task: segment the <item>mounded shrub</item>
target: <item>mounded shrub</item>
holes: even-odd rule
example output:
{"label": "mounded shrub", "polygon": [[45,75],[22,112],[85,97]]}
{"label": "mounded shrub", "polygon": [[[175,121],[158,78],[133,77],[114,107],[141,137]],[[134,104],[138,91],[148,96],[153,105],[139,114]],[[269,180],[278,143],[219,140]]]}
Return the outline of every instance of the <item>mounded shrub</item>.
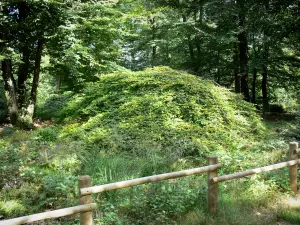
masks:
{"label": "mounded shrub", "polygon": [[62,112],[63,120],[67,124],[64,128],[62,135],[71,139],[82,140],[90,145],[94,145],[100,150],[119,152],[124,151],[142,155],[156,153],[167,154],[171,158],[178,158],[188,156],[204,156],[213,151],[224,150],[229,151],[246,142],[262,130],[261,120],[252,104],[243,101],[241,96],[231,92],[227,89],[216,86],[211,82],[186,73],[173,70],[167,67],[158,67],[137,72],[128,72],[118,73],[101,76],[98,82],[86,84],[84,91],[80,94],[74,95]]}

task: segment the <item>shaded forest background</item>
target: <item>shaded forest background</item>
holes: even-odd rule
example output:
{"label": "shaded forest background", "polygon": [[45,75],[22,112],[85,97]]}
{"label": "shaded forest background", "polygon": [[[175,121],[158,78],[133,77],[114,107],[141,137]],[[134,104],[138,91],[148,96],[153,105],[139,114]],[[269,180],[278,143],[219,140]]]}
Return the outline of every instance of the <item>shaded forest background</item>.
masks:
{"label": "shaded forest background", "polygon": [[[90,174],[94,185],[103,184],[157,174],[202,166],[207,163],[207,155],[217,155],[222,165],[219,174],[227,174],[285,161],[288,143],[300,139],[299,123],[300,33],[300,2],[295,0],[152,0],[98,0],[16,0],[0,2],[0,60],[1,64],[0,93],[0,220],[78,205],[78,176]],[[288,168],[220,184],[219,213],[213,216],[206,211],[207,177],[202,175],[155,183],[104,193],[93,197],[99,208],[94,211],[95,224],[150,224],[207,224],[211,225],[228,224],[300,224],[300,197],[292,195],[289,185]],[[78,218],[67,217],[46,222],[50,224],[78,224]]]}
{"label": "shaded forest background", "polygon": [[[243,95],[245,100],[254,103],[264,112],[270,111],[270,103],[279,103],[288,108],[295,104],[290,99],[297,99],[299,72],[299,1],[256,1],[232,0],[222,1],[131,1],[127,0],[121,1],[32,1],[1,1],[1,57],[3,86],[7,93],[7,104],[11,122],[22,127],[31,126],[37,100],[37,93],[40,92],[40,104],[47,95],[69,90],[77,92],[82,89],[84,82],[95,81],[102,74],[130,69],[135,70],[162,65],[186,71],[203,78],[212,80],[217,84],[228,88]],[[6,118],[2,110],[2,120]]]}

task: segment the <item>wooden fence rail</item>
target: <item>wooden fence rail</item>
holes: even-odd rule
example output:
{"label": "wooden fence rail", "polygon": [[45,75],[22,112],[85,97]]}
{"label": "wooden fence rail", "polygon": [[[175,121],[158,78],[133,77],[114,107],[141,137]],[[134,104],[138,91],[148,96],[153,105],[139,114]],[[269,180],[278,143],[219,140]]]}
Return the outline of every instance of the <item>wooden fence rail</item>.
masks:
{"label": "wooden fence rail", "polygon": [[93,225],[93,210],[97,209],[97,204],[93,203],[91,194],[124,188],[142,184],[176,178],[204,173],[208,173],[208,209],[210,213],[216,213],[218,208],[218,183],[224,181],[240,178],[259,173],[275,170],[286,167],[289,167],[290,188],[295,194],[298,190],[297,181],[299,159],[298,158],[298,154],[300,150],[297,142],[290,142],[288,155],[289,161],[253,169],[228,175],[218,176],[218,169],[222,167],[218,162],[218,158],[215,156],[208,156],[208,166],[186,170],[156,175],[124,181],[108,184],[97,186],[91,186],[91,180],[89,176],[81,176],[78,181],[79,187],[79,201],[81,205],[73,207],[51,211],[7,220],[0,221],[0,225],[17,225],[41,220],[66,216],[74,214],[80,213],[80,225]]}
{"label": "wooden fence rail", "polygon": [[62,217],[75,214],[84,212],[88,212],[96,209],[98,204],[94,203],[90,203],[92,204],[89,204],[78,206],[67,208],[52,211],[36,214],[35,214],[28,216],[20,217],[12,219],[1,221],[0,220],[0,225],[19,225],[21,224],[33,222],[41,220]]}
{"label": "wooden fence rail", "polygon": [[147,183],[155,182],[164,180],[177,178],[187,176],[213,171],[221,167],[221,164],[214,164],[216,165],[211,165],[203,167],[186,170],[175,172],[167,173],[156,175],[140,178],[129,180],[114,183],[97,186],[87,188],[83,188],[79,191],[82,196],[87,195],[113,190],[139,185]]}
{"label": "wooden fence rail", "polygon": [[300,163],[300,160],[292,160],[290,161],[284,162],[276,164],[258,168],[253,169],[233,174],[225,175],[212,178],[211,181],[212,183],[216,183],[229,180],[240,178],[251,175],[275,170],[286,167],[296,165]]}

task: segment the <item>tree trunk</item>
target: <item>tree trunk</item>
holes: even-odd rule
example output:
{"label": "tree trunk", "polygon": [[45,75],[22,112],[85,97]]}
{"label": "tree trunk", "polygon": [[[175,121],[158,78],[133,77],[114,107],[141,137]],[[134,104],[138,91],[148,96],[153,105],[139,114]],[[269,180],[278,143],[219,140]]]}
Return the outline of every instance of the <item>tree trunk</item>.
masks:
{"label": "tree trunk", "polygon": [[29,48],[26,42],[25,45],[23,48],[22,61],[23,61],[21,65],[19,67],[17,85],[18,103],[18,107],[19,109],[23,109],[25,107],[26,91],[27,90],[26,83],[28,76],[29,72],[30,58],[30,56]]}
{"label": "tree trunk", "polygon": [[153,68],[156,64],[156,58],[157,46],[155,45],[153,46],[152,47],[152,66]]}
{"label": "tree trunk", "polygon": [[240,5],[239,20],[239,27],[241,31],[240,31],[238,35],[239,47],[239,54],[241,82],[241,92],[244,96],[244,99],[249,102],[250,100],[250,96],[248,84],[248,49],[247,34],[245,30],[245,16],[244,1],[239,1]]}
{"label": "tree trunk", "polygon": [[[25,108],[26,90],[26,81],[28,77],[29,73],[30,57],[30,51],[27,34],[22,32],[20,34],[20,43],[22,43],[21,47],[22,55],[22,63],[19,67],[18,73],[17,88],[17,93],[18,107],[21,111]],[[25,1],[20,1],[18,4],[18,22],[21,23],[28,17],[28,13],[30,12],[29,4]]]}
{"label": "tree trunk", "polygon": [[17,100],[16,83],[14,77],[13,79],[11,60],[9,59],[4,59],[2,62],[2,75],[4,82],[4,86],[6,93],[8,107],[10,120],[12,125],[18,125],[19,114],[18,109]]}
{"label": "tree trunk", "polygon": [[[267,89],[268,83],[268,73],[269,55],[269,47],[268,38],[269,36],[268,27],[265,27],[264,30],[264,45],[263,56],[262,75],[262,88],[263,106],[263,116],[269,109],[269,108],[268,89],[268,87]],[[269,9],[269,2],[268,0],[265,4],[266,13],[268,13]]]}
{"label": "tree trunk", "polygon": [[257,68],[254,68],[253,70],[253,74],[252,89],[252,103],[254,103],[255,105],[256,101],[256,89],[257,73]]}
{"label": "tree trunk", "polygon": [[153,40],[152,48],[152,52],[151,65],[153,68],[156,64],[156,63],[157,47],[155,43],[154,42],[156,38],[156,32],[155,17],[149,19],[151,25],[152,35],[152,42]]}
{"label": "tree trunk", "polygon": [[41,37],[38,41],[37,49],[36,52],[35,65],[33,79],[31,91],[30,96],[29,104],[27,109],[26,120],[30,123],[32,123],[32,121],[35,109],[37,96],[37,91],[39,80],[41,64],[41,61],[44,43],[44,39],[42,38]]}
{"label": "tree trunk", "polygon": [[[195,55],[193,45],[191,40],[191,36],[188,32],[187,37],[188,42],[187,45],[188,43],[189,52],[191,59],[191,60],[194,64],[195,60]],[[187,21],[187,17],[184,15],[182,15],[183,21],[185,24]]]}
{"label": "tree trunk", "polygon": [[253,59],[254,63],[253,73],[252,88],[252,103],[256,104],[256,90],[257,76],[258,70],[257,66],[258,61],[258,57],[260,50],[260,48],[257,48],[256,45],[255,35],[253,33],[252,38],[253,47],[254,57]]}
{"label": "tree trunk", "polygon": [[239,55],[238,44],[236,43],[234,43],[234,51],[233,60],[234,72],[235,88],[235,92],[237,93],[241,93],[241,78],[239,74]]}
{"label": "tree trunk", "polygon": [[267,44],[265,42],[263,57],[262,75],[262,88],[263,106],[263,113],[267,112],[269,109],[268,91],[267,89],[268,81],[268,64],[269,52],[269,48]]}
{"label": "tree trunk", "polygon": [[[195,72],[199,73],[201,76],[201,68],[202,64],[201,57],[201,37],[199,33],[195,35],[195,44],[197,52],[197,62],[195,68]],[[203,10],[203,6],[201,3],[199,13],[199,28],[201,31],[202,26]],[[195,23],[197,23],[197,18],[195,15]]]}
{"label": "tree trunk", "polygon": [[[197,34],[196,37],[196,47],[199,58],[200,58],[201,54],[201,47],[200,45],[201,39],[199,34]],[[199,24],[201,30],[203,23],[202,25],[203,11],[203,5],[201,5],[200,8],[199,23]],[[197,22],[196,20],[195,22]]]}
{"label": "tree trunk", "polygon": [[192,63],[193,62],[195,62],[195,56],[192,42],[191,41],[190,35],[188,35],[187,39],[188,37],[188,43],[189,51]]}
{"label": "tree trunk", "polygon": [[221,76],[220,73],[220,52],[218,49],[217,56],[217,66],[216,81],[219,85],[220,83]]}
{"label": "tree trunk", "polygon": [[[61,74],[58,74],[57,76],[56,87],[56,91],[59,91],[61,87],[62,79]],[[133,69],[133,67],[131,66],[132,71]],[[132,63],[131,64],[132,66]]]}

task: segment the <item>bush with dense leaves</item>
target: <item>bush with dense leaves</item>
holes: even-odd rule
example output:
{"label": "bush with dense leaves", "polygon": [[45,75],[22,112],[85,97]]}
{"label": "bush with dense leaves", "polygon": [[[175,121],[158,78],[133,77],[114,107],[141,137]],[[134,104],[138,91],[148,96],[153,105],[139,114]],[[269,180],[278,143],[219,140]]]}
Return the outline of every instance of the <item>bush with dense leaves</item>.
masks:
{"label": "bush with dense leaves", "polygon": [[53,94],[46,100],[45,101],[42,107],[40,106],[37,107],[37,111],[36,116],[41,119],[46,120],[57,118],[61,115],[60,114],[61,110],[65,107],[67,102],[70,98],[72,94],[71,92],[66,92],[62,94]]}
{"label": "bush with dense leaves", "polygon": [[232,93],[227,89],[216,86],[211,82],[183,72],[176,71],[166,67],[158,67],[137,72],[118,73],[101,76],[98,82],[88,83],[81,94],[74,95],[69,103],[62,111],[63,121],[67,123],[62,133],[62,137],[67,137],[73,140],[82,140],[91,146],[97,146],[97,149],[113,152],[129,152],[140,156],[155,152],[159,154],[167,154],[171,161],[186,156],[198,156],[202,157],[215,150],[225,151],[235,149],[242,143],[262,131],[262,125],[253,105],[242,100],[242,96]]}

